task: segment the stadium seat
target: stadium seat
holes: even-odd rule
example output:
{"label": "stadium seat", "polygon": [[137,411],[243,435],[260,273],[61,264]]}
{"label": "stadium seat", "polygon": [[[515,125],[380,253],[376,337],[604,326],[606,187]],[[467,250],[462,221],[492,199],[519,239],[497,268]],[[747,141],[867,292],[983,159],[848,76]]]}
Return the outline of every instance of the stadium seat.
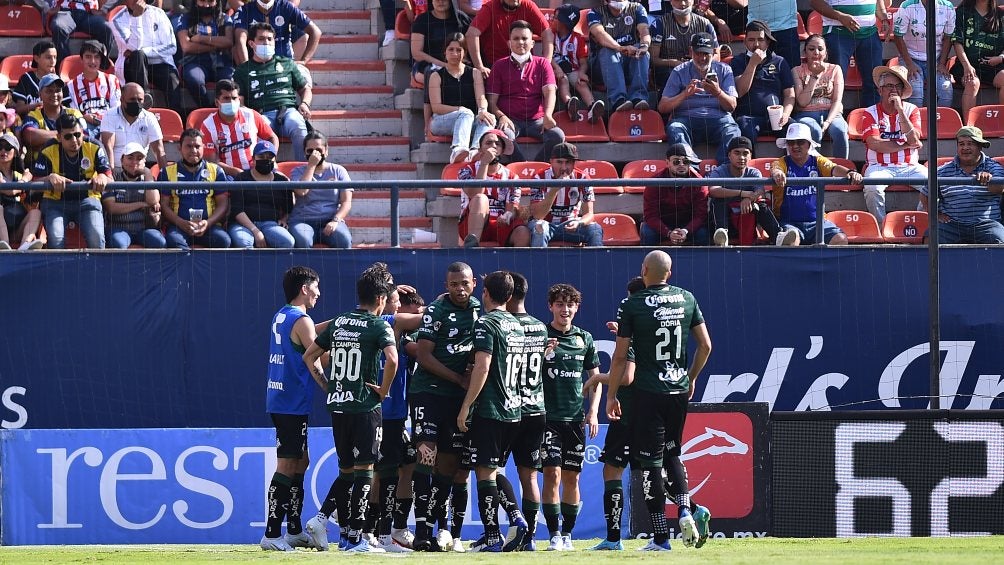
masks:
{"label": "stadium seat", "polygon": [[513,162],[507,165],[506,165],[508,169],[522,179],[529,179],[539,171],[546,169],[550,167],[550,163],[538,161],[524,161],[520,162]]}
{"label": "stadium seat", "polygon": [[604,234],[603,237],[603,242],[605,246],[636,246],[640,244],[640,238],[637,225],[633,218],[625,214],[611,213],[595,213],[593,220],[602,226]]}
{"label": "stadium seat", "polygon": [[750,159],[747,166],[759,170],[764,177],[770,177],[772,164],[779,158],[775,157],[762,157],[758,158]]}
{"label": "stadium seat", "polygon": [[580,15],[579,20],[573,30],[577,32],[587,39],[591,36],[586,25],[588,15],[592,8],[584,8],[580,10]]}
{"label": "stadium seat", "polygon": [[151,108],[150,110],[157,118],[160,123],[164,141],[167,142],[178,142],[184,127],[180,117],[176,111],[165,108]]}
{"label": "stadium seat", "polygon": [[697,168],[701,175],[706,177],[714,167],[715,168],[718,164],[717,160],[713,159],[705,159],[700,162]]}
{"label": "stadium seat", "polygon": [[19,5],[9,4],[0,11],[0,37],[41,37],[46,35],[40,12],[30,5]]}
{"label": "stadium seat", "polygon": [[597,120],[595,124],[591,123],[586,119],[587,111],[580,111],[581,119],[573,123],[565,110],[555,111],[553,115],[559,128],[564,132],[566,141],[574,143],[591,142],[606,142],[610,141],[606,128],[602,120]]}
{"label": "stadium seat", "polygon": [[806,27],[809,34],[822,34],[823,30],[822,21],[822,17],[817,11],[811,11],[811,12],[806,23]]}
{"label": "stadium seat", "polygon": [[58,73],[64,82],[68,83],[83,71],[83,63],[81,58],[77,53],[66,57],[60,64],[58,69]]}
{"label": "stadium seat", "polygon": [[111,22],[120,11],[126,8],[125,2],[114,7],[108,12],[107,17],[107,21]]}
{"label": "stadium seat", "polygon": [[846,235],[850,244],[869,244],[884,243],[877,221],[873,215],[866,211],[846,210],[827,212],[825,218],[838,226]]}
{"label": "stadium seat", "polygon": [[394,31],[394,38],[397,40],[402,40],[406,41],[410,40],[412,26],[412,22],[408,18],[405,9],[398,12],[396,17]]}
{"label": "stadium seat", "polygon": [[[467,163],[455,163],[453,164],[447,164],[443,169],[441,173],[441,180],[456,180],[460,169],[467,165]],[[460,197],[462,190],[458,188],[452,188],[444,187],[439,190],[440,196],[447,196]]]}
{"label": "stadium seat", "polygon": [[848,135],[850,139],[859,141],[862,140],[862,125],[863,121],[867,115],[867,110],[863,108],[855,108],[847,115],[846,120],[848,124]]}
{"label": "stadium seat", "polygon": [[903,243],[918,244],[923,242],[923,237],[929,226],[929,217],[926,211],[893,211],[887,213],[882,229],[882,234],[886,242],[893,243]]}
{"label": "stadium seat", "polygon": [[[599,160],[582,160],[577,162],[575,168],[586,174],[593,179],[619,179],[616,168],[610,162]],[[593,186],[594,194],[623,194],[623,189],[619,186]]]}
{"label": "stadium seat", "polygon": [[845,78],[845,90],[860,90],[863,84],[860,71],[853,56],[850,59],[847,75]]}
{"label": "stadium seat", "polygon": [[[621,177],[624,179],[639,178],[652,178],[661,176],[665,172],[667,165],[665,160],[649,159],[633,161],[626,163],[623,169]],[[625,193],[634,194],[640,194],[644,192],[645,186],[624,186]]]}
{"label": "stadium seat", "polygon": [[0,64],[0,73],[8,77],[11,88],[15,86],[22,76],[32,70],[33,56],[29,54],[27,55],[7,55]]}
{"label": "stadium seat", "polygon": [[[936,111],[936,117],[937,139],[954,139],[957,132],[963,125],[961,117],[957,111],[953,108],[947,107],[938,107]],[[926,140],[928,131],[928,108],[924,107],[920,107],[921,124],[920,135],[922,140]]]}
{"label": "stadium seat", "polygon": [[292,171],[298,167],[306,164],[305,162],[295,161],[285,161],[283,162],[278,162],[276,165],[276,169],[287,177],[292,180]]}
{"label": "stadium seat", "polygon": [[[847,192],[854,191],[860,191],[864,188],[860,185],[825,185],[825,191],[832,191]],[[857,168],[854,162],[843,158],[832,158],[829,159],[836,164],[846,167],[852,171],[857,171]]]}
{"label": "stadium seat", "polygon": [[799,41],[804,41],[808,38],[809,34],[804,21],[801,15],[796,12],[797,24],[797,32]]}
{"label": "stadium seat", "polygon": [[966,122],[967,125],[974,125],[978,127],[982,130],[985,137],[1004,137],[1004,105],[998,104],[991,105],[981,105],[973,107],[969,110]]}
{"label": "stadium seat", "polygon": [[661,115],[656,110],[646,110],[642,111],[630,110],[632,111],[611,112],[608,117],[608,129],[611,141],[620,142],[655,141],[665,141],[666,137],[665,130],[665,123]]}
{"label": "stadium seat", "polygon": [[189,128],[198,129],[201,123],[211,114],[218,110],[214,107],[210,108],[197,108],[191,111],[186,120],[186,127]]}
{"label": "stadium seat", "polygon": [[1004,156],[996,156],[998,157],[993,157],[993,160],[999,163],[1003,166],[1004,166]]}

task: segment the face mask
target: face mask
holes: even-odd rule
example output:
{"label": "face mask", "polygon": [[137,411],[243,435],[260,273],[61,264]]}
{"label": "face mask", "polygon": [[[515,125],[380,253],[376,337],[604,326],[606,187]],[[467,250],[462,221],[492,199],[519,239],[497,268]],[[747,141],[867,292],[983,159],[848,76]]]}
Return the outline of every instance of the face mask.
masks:
{"label": "face mask", "polygon": [[692,7],[688,7],[683,9],[678,9],[674,7],[673,10],[674,15],[682,17],[689,16],[692,12]]}
{"label": "face mask", "polygon": [[142,108],[140,103],[135,101],[126,102],[123,106],[123,110],[125,114],[131,117],[137,117],[140,113]]}
{"label": "face mask", "polygon": [[615,10],[620,11],[624,9],[627,5],[627,1],[617,1],[613,2],[608,2],[608,7]]}
{"label": "face mask", "polygon": [[262,2],[261,0],[257,0],[257,3],[259,7],[266,11],[270,10],[273,6],[276,0],[272,0],[268,2]]}
{"label": "face mask", "polygon": [[532,55],[532,53],[528,51],[528,52],[522,55],[519,55],[515,53],[510,54],[517,63],[522,65],[528,61]]}
{"label": "face mask", "polygon": [[274,169],[275,165],[274,160],[255,160],[255,169],[259,174],[266,175],[272,173]]}
{"label": "face mask", "polygon": [[224,116],[231,117],[235,116],[240,108],[240,104],[239,100],[234,100],[230,102],[221,103],[220,107],[220,111]]}
{"label": "face mask", "polygon": [[274,45],[264,44],[259,44],[255,46],[255,53],[258,58],[266,61],[272,59],[275,53],[275,49]]}
{"label": "face mask", "polygon": [[207,17],[214,16],[218,13],[218,8],[214,5],[207,7],[196,7],[195,11],[198,18],[203,18]]}

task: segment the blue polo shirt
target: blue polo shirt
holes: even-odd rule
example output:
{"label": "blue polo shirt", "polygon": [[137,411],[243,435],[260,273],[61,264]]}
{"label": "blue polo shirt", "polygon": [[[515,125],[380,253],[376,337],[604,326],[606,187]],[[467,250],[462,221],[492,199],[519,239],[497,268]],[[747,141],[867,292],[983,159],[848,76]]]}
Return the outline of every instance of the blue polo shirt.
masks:
{"label": "blue polo shirt", "polygon": [[[944,185],[939,188],[941,198],[939,211],[949,216],[953,221],[961,224],[972,225],[986,220],[1001,221],[1000,194],[991,194],[987,187],[979,185]],[[981,154],[981,161],[971,173],[965,172],[960,165],[958,157],[938,168],[937,175],[941,177],[968,177],[983,172],[988,172],[994,177],[1004,177],[1004,166],[989,158],[985,154]],[[927,185],[921,185],[917,187],[925,196],[929,196]]]}
{"label": "blue polo shirt", "polygon": [[[739,98],[736,111],[736,115],[767,117],[767,106],[781,104],[783,90],[787,88],[794,88],[794,81],[793,74],[787,62],[780,55],[773,54],[756,68],[750,89],[747,94]],[[731,67],[734,75],[739,76],[745,71],[750,61],[748,53],[742,53],[734,57],[731,62]]]}
{"label": "blue polo shirt", "polygon": [[[674,112],[673,117],[719,118],[727,114],[722,108],[717,98],[701,89],[682,102]],[[683,91],[695,79],[703,80],[691,60],[674,68],[669,77],[663,91],[662,96],[667,97],[674,97]],[[728,65],[712,60],[711,67],[717,75],[720,87],[731,96],[737,96],[736,86],[732,69]]]}

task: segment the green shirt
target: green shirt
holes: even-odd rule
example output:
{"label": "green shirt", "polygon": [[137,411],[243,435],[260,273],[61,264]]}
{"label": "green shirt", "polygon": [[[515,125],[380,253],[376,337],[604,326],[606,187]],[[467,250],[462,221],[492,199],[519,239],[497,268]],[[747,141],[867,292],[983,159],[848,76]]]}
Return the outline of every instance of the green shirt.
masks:
{"label": "green shirt", "polygon": [[[465,308],[456,305],[445,295],[428,306],[424,313],[422,325],[418,331],[417,339],[435,342],[433,356],[449,369],[459,374],[463,374],[467,368],[474,345],[474,324],[478,319],[480,302],[472,296]],[[425,392],[445,396],[462,398],[466,392],[463,388],[434,374],[419,365],[415,372],[414,379],[409,392],[413,394]]]}
{"label": "green shirt", "polygon": [[977,68],[981,65],[980,58],[996,56],[1004,52],[1004,33],[990,33],[982,30],[987,19],[974,9],[968,9],[960,6],[956,11],[956,22],[955,29],[952,35],[952,41],[961,43],[970,63]]}
{"label": "green shirt", "polygon": [[490,353],[491,357],[486,383],[476,399],[475,413],[484,418],[495,420],[513,422],[521,418],[521,401],[519,387],[519,378],[522,372],[526,357],[524,349],[525,338],[522,324],[511,314],[503,310],[492,310],[475,323],[474,351]]}
{"label": "green shirt", "polygon": [[664,284],[649,287],[623,300],[618,311],[618,337],[631,338],[636,360],[636,370],[633,386],[638,394],[642,391],[661,393],[680,393],[689,391],[688,357],[687,346],[690,329],[704,322],[700,309],[691,293],[680,288]]}
{"label": "green shirt", "polygon": [[283,108],[296,108],[298,91],[306,86],[306,81],[293,60],[285,57],[274,56],[270,61],[263,63],[250,59],[235,70],[233,79],[237,83],[244,98],[244,105],[260,113]]}
{"label": "green shirt", "polygon": [[548,337],[557,339],[557,344],[551,354],[545,358],[544,396],[548,421],[557,421],[580,422],[584,420],[583,399],[583,379],[584,373],[600,366],[592,335],[588,332],[573,325],[568,332],[563,332],[548,324]]}
{"label": "green shirt", "polygon": [[318,345],[331,353],[331,363],[327,380],[327,407],[330,412],[343,413],[364,413],[372,411],[381,405],[381,401],[378,395],[365,384],[380,385],[382,380],[380,373],[380,355],[385,347],[394,345],[395,339],[391,326],[384,320],[364,310],[354,310],[336,317],[314,341]]}
{"label": "green shirt", "polygon": [[522,403],[521,414],[526,415],[533,415],[545,413],[545,406],[543,384],[543,375],[544,353],[547,347],[548,333],[547,328],[544,323],[527,313],[514,314],[515,318],[521,322],[525,337],[525,349],[526,357],[519,383],[520,394]]}

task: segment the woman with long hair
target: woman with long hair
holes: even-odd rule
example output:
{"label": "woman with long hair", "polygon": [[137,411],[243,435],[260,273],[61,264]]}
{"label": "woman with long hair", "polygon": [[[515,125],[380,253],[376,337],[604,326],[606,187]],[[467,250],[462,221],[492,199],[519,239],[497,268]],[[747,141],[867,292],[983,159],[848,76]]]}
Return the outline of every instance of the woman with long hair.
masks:
{"label": "woman with long hair", "polygon": [[991,84],[998,89],[999,102],[1004,105],[1004,8],[998,7],[995,0],[964,0],[956,11],[956,24],[952,39],[957,60],[951,71],[956,83],[963,85],[962,108],[962,116],[965,120],[971,108],[976,105],[976,98],[981,84]]}
{"label": "woman with long hair", "polygon": [[[21,244],[18,250],[23,251],[40,249],[44,243],[36,237],[41,225],[41,213],[39,208],[40,192],[34,198],[27,190],[6,189],[0,191],[0,250],[11,250],[11,233],[21,233]],[[16,136],[10,132],[0,135],[0,182],[29,182],[33,179],[31,173],[25,170],[21,155],[21,146]]]}
{"label": "woman with long hair", "polygon": [[464,62],[466,55],[466,45],[462,33],[454,33],[446,39],[445,51],[446,66],[430,74],[427,87],[432,113],[429,129],[435,135],[452,135],[450,163],[467,161],[477,149],[477,142],[485,132],[495,127],[496,119],[488,110],[483,78],[480,72]]}
{"label": "woman with long hair", "polygon": [[833,142],[832,156],[847,159],[849,154],[848,125],[842,114],[843,108],[842,100],[844,89],[843,75],[840,66],[827,62],[827,51],[825,42],[821,34],[812,34],[806,40],[804,46],[804,63],[793,69],[796,100],[792,120],[808,125],[815,142],[820,143],[824,132],[828,132]]}
{"label": "woman with long hair", "polygon": [[446,39],[456,33],[465,33],[470,21],[464,14],[463,18],[455,11],[451,0],[431,0],[431,9],[416,18],[412,27],[411,38],[411,55],[414,62],[412,69],[412,75],[415,81],[421,84],[425,84],[425,74],[434,67],[446,67],[444,48]]}

